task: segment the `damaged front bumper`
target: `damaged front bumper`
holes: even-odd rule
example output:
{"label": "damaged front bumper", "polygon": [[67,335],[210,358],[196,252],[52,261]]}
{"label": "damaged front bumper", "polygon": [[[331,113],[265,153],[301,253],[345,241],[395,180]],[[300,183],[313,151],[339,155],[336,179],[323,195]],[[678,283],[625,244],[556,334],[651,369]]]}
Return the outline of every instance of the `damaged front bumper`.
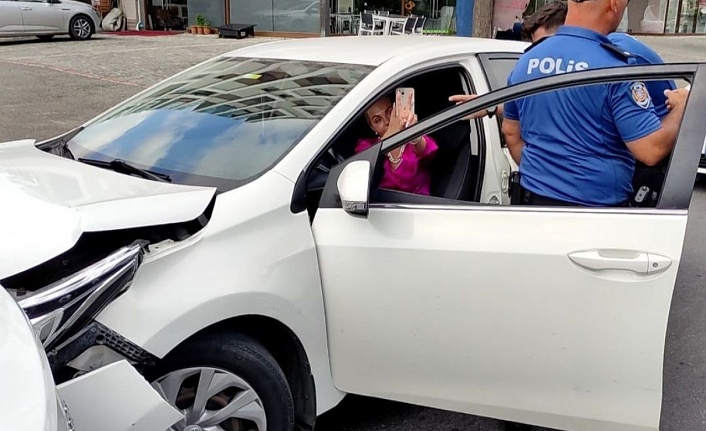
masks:
{"label": "damaged front bumper", "polygon": [[183,414],[171,407],[147,381],[132,367],[125,361],[119,361],[83,375],[58,386],[57,391],[66,410],[71,412],[72,431],[151,431],[168,429],[183,418]]}

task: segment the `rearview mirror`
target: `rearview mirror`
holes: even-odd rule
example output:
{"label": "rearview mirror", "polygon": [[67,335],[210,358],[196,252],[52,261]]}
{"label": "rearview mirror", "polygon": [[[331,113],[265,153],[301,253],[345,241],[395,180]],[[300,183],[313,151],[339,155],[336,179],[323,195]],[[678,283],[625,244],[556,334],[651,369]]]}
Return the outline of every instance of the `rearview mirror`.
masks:
{"label": "rearview mirror", "polygon": [[367,215],[368,208],[370,173],[370,162],[366,160],[358,160],[350,163],[343,170],[337,181],[337,186],[343,209],[350,214]]}

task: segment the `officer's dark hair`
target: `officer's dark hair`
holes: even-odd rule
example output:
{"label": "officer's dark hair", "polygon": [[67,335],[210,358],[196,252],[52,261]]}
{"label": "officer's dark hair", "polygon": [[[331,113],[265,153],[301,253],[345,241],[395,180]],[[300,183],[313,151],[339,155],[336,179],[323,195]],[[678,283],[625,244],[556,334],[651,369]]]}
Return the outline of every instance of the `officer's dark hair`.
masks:
{"label": "officer's dark hair", "polygon": [[542,27],[549,29],[555,29],[564,24],[566,18],[568,6],[564,1],[555,1],[546,4],[529,17],[524,20],[521,30],[521,36],[522,40],[531,42],[533,33],[537,30]]}

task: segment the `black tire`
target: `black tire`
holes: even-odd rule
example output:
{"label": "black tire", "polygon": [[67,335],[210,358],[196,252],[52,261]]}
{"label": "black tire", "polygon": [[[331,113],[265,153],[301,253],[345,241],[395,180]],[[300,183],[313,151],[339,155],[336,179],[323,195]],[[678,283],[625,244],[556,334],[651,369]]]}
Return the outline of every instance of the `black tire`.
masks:
{"label": "black tire", "polygon": [[69,34],[72,39],[77,40],[87,40],[91,38],[95,31],[94,24],[92,20],[86,15],[79,14],[73,17],[70,22],[69,27]]}
{"label": "black tire", "polygon": [[36,37],[42,41],[47,41],[51,40],[54,36],[55,35],[41,35]]}
{"label": "black tire", "polygon": [[295,423],[295,415],[293,398],[286,378],[273,356],[256,340],[241,334],[225,332],[217,332],[189,340],[167,355],[147,377],[149,381],[154,382],[174,371],[197,367],[214,368],[229,372],[244,380],[256,393],[262,402],[268,430],[279,431],[293,431]]}

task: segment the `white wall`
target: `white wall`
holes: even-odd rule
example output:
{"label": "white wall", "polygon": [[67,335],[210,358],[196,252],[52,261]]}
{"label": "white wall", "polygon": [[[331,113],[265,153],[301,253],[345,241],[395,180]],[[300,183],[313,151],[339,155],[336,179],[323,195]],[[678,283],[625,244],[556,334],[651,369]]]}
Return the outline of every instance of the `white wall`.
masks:
{"label": "white wall", "polygon": [[125,16],[129,21],[133,21],[137,20],[137,13],[136,4],[135,0],[120,0],[120,6]]}

